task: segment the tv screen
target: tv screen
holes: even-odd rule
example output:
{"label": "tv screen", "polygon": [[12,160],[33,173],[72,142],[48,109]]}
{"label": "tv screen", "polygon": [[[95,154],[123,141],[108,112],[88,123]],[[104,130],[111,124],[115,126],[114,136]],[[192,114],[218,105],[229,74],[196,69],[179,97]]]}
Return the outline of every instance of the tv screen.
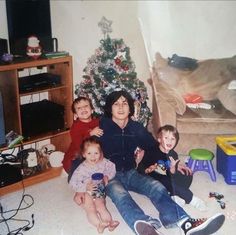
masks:
{"label": "tv screen", "polygon": [[43,52],[52,52],[53,50],[52,34],[51,29],[50,4],[50,0],[6,0],[7,19],[8,25],[9,42],[10,50],[10,54],[24,56],[26,55],[27,41],[28,37],[33,35],[38,37]]}

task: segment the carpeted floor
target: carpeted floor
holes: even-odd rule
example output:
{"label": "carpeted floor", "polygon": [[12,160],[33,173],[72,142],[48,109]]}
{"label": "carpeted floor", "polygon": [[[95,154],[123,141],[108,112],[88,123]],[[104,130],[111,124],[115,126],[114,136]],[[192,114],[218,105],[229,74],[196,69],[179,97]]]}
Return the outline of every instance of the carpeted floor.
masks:
{"label": "carpeted floor", "polygon": [[[15,218],[23,220],[26,219],[31,221],[31,215],[34,214],[34,225],[32,229],[23,232],[23,234],[34,235],[94,235],[98,234],[95,228],[88,223],[84,211],[73,202],[73,192],[68,186],[66,176],[62,175],[63,176],[26,188],[24,193],[32,196],[34,200],[34,204],[26,210],[20,210]],[[209,208],[207,212],[201,212],[188,205],[184,206],[184,208],[192,217],[207,217],[219,212],[225,213],[226,220],[223,226],[216,234],[220,235],[231,234],[235,234],[236,222],[236,202],[235,198],[236,192],[236,185],[227,185],[224,181],[222,176],[217,173],[217,182],[215,183],[211,181],[207,173],[201,173],[197,172],[194,176],[194,180],[191,187],[196,196],[200,197],[206,201]],[[110,234],[117,235],[132,235],[133,233],[125,223],[119,214],[114,205],[108,197],[107,200],[108,207],[114,218],[120,221],[119,227],[113,232],[106,231],[102,234],[108,235]],[[22,197],[22,190],[14,193],[8,194],[1,197],[1,204],[4,211],[11,210],[17,208]],[[157,218],[158,214],[148,199],[132,192],[132,195],[145,212]],[[208,197],[209,192],[215,191],[223,194],[226,205],[226,209],[221,209],[218,202],[214,199]],[[163,234],[181,235],[182,233],[178,228],[174,229],[166,229],[162,227],[160,230]],[[25,222],[21,222],[12,220],[8,222],[10,231],[11,230],[25,225]],[[7,228],[3,221],[0,225],[0,235],[7,235]],[[30,199],[26,195],[25,199],[27,203],[30,203]],[[13,213],[3,214],[6,217]],[[26,206],[24,202],[22,206]]]}

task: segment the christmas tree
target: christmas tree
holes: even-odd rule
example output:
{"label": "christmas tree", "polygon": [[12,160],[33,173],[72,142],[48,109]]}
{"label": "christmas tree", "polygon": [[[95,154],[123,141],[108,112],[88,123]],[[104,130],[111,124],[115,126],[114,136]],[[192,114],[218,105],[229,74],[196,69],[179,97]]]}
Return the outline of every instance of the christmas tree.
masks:
{"label": "christmas tree", "polygon": [[95,50],[95,54],[90,57],[87,62],[87,66],[83,70],[85,74],[83,77],[83,81],[75,86],[75,94],[78,96],[88,96],[92,101],[94,108],[94,115],[99,116],[103,114],[103,108],[105,101],[107,95],[116,90],[123,89],[130,93],[135,102],[135,113],[132,119],[139,121],[145,126],[146,126],[151,115],[150,110],[147,105],[147,101],[148,97],[146,88],[143,82],[138,79],[135,70],[135,65],[130,56],[130,49],[124,43],[123,39],[110,39],[109,34],[111,31],[111,21],[108,21],[104,16],[99,23],[105,38],[100,41],[100,46]]}

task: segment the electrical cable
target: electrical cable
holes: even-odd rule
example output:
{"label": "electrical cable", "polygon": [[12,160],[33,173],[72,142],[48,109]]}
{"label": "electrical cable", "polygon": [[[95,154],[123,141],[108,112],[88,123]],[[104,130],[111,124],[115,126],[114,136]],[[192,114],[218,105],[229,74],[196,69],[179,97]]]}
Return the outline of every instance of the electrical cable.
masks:
{"label": "electrical cable", "polygon": [[[18,213],[19,211],[24,210],[29,208],[34,204],[34,200],[32,196],[28,194],[25,194],[25,189],[24,184],[22,179],[22,184],[23,190],[21,199],[19,204],[17,208],[15,209],[8,210],[4,211],[2,205],[0,207],[0,212],[2,219],[0,220],[0,224],[4,222],[6,226],[8,231],[7,235],[10,235],[23,234],[18,232],[24,231],[27,231],[31,229],[34,225],[34,214],[31,215],[31,224],[30,226],[30,221],[25,219],[16,219],[15,217]],[[26,222],[26,225],[22,226],[17,229],[13,230],[11,230],[9,225],[8,222],[10,221],[21,221]],[[14,212],[11,216],[7,217],[5,215],[12,212]],[[30,202],[26,200],[27,198],[30,199]],[[26,206],[22,207],[24,202],[25,205],[26,203]],[[2,235],[1,233],[0,235]]]}
{"label": "electrical cable", "polygon": [[[26,194],[25,192],[25,188],[23,180],[23,177],[21,182],[22,186],[22,194],[21,199],[17,208],[15,209],[5,210],[5,212],[1,203],[0,204],[0,215],[2,219],[0,219],[0,224],[4,223],[7,229],[7,232],[9,232],[5,235],[19,235],[23,234],[24,231],[27,231],[33,228],[35,222],[34,218],[34,214],[31,215],[31,223],[29,220],[23,219],[19,219],[15,218],[19,211],[24,210],[29,208],[34,204],[34,200],[32,196],[30,194]],[[12,231],[9,225],[9,221],[23,222],[27,223],[25,225],[13,230]],[[7,217],[6,214],[10,214],[8,213],[13,213],[11,216]],[[20,152],[23,148],[23,145],[21,145],[20,148],[21,149]],[[1,234],[0,232],[0,235],[4,235],[6,234]],[[20,166],[23,167],[23,166],[24,165]],[[24,202],[25,206],[23,204]]]}

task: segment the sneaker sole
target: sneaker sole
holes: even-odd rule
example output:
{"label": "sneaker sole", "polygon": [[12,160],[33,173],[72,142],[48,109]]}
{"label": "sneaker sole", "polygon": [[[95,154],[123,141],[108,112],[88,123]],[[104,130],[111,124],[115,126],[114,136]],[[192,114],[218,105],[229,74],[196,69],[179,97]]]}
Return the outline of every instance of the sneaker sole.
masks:
{"label": "sneaker sole", "polygon": [[160,235],[160,233],[159,233],[155,230],[153,226],[148,223],[144,221],[139,220],[135,222],[134,227],[135,231],[137,235]]}
{"label": "sneaker sole", "polygon": [[225,220],[225,216],[222,214],[217,214],[214,216],[209,218],[209,219],[199,226],[193,229],[186,233],[186,235],[207,235],[215,233],[216,231],[220,229],[220,228],[223,224]]}

